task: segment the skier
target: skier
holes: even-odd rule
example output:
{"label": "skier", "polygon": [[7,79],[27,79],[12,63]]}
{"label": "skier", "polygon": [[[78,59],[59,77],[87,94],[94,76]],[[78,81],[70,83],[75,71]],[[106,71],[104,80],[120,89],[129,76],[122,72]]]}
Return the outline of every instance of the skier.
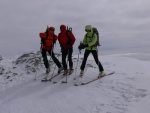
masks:
{"label": "skier", "polygon": [[56,64],[58,68],[58,73],[60,73],[63,69],[63,67],[59,61],[55,56],[54,51],[53,53],[54,45],[55,43],[58,38],[58,36],[54,34],[55,29],[54,27],[51,27],[47,28],[47,29],[45,33],[41,33],[39,34],[41,39],[41,51],[43,59],[44,64],[46,69],[46,73],[47,75],[50,71],[50,67],[48,62],[47,55],[46,53],[48,52],[51,57]]}
{"label": "skier", "polygon": [[[61,25],[60,28],[60,32],[58,36],[58,40],[61,48],[62,56],[62,62],[64,70],[64,74],[63,72],[64,75],[68,74],[72,74],[73,72],[73,64],[72,59],[73,47],[75,40],[75,38],[71,31],[69,31],[66,29],[66,25]],[[67,69],[67,65],[66,60],[67,54],[68,56],[69,66],[69,70]]]}
{"label": "skier", "polygon": [[100,62],[98,58],[97,43],[96,45],[97,41],[97,35],[94,33],[93,32],[92,26],[90,25],[86,25],[85,27],[85,31],[87,32],[84,37],[83,42],[84,43],[80,43],[80,45],[78,47],[79,50],[86,48],[84,55],[84,56],[81,67],[79,68],[81,69],[80,73],[80,77],[82,78],[84,74],[84,70],[86,63],[88,57],[91,52],[93,56],[95,60],[95,61],[99,68],[99,72],[100,72],[98,76],[99,77],[103,76],[105,75],[103,67]]}

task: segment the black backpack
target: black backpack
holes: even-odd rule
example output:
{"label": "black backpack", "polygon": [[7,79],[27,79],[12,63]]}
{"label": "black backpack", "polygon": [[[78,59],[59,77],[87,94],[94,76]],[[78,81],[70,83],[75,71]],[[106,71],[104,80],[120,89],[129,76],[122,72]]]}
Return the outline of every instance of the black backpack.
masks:
{"label": "black backpack", "polygon": [[97,28],[93,27],[92,30],[93,28],[93,34],[94,32],[97,36],[97,40],[95,44],[95,46],[100,46],[99,36],[99,32],[98,32]]}
{"label": "black backpack", "polygon": [[71,46],[71,41],[72,41],[68,34],[69,31],[72,35],[72,28],[67,26],[66,33],[66,35],[68,39],[68,45]]}

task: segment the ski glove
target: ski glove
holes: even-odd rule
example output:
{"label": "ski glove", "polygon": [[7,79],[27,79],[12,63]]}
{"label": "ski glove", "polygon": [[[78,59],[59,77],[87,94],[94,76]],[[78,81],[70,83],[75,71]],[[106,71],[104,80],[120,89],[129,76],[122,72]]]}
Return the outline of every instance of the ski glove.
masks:
{"label": "ski glove", "polygon": [[83,49],[89,46],[87,45],[89,44],[85,44],[81,43],[78,47],[79,50]]}

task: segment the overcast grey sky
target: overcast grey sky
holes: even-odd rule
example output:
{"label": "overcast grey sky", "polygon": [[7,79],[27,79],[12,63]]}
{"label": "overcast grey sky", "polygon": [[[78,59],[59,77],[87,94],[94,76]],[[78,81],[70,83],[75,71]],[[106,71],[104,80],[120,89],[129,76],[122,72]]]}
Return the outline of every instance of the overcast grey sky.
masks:
{"label": "overcast grey sky", "polygon": [[[125,48],[129,50],[131,49],[136,52],[148,51],[149,50],[144,48],[150,48],[150,12],[149,14],[150,8],[150,0],[29,0],[31,1],[23,0],[0,0],[0,55],[5,56],[11,56],[16,54],[21,53],[39,50],[40,46],[40,42],[39,33],[45,31],[47,25],[56,27],[55,33],[58,34],[59,32],[59,27],[61,24],[65,24],[73,28],[73,32],[76,38],[75,46],[79,45],[79,42],[82,40],[85,33],[84,29],[85,25],[90,24],[93,26],[98,28],[100,35],[101,45],[100,50],[114,50],[120,48],[120,50]],[[58,42],[56,46],[55,52],[59,52]],[[75,50],[78,48],[74,46]]]}

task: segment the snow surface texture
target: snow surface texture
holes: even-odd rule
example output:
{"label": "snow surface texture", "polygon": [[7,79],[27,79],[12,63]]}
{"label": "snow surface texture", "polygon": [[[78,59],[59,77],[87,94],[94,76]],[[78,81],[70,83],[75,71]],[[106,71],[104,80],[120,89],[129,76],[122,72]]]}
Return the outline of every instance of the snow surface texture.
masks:
{"label": "snow surface texture", "polygon": [[[104,68],[106,73],[110,72],[115,71],[115,74],[108,76],[84,86],[74,86],[75,81],[72,79],[76,76],[74,72],[68,79],[68,84],[61,84],[61,82],[54,84],[52,83],[58,79],[56,78],[50,82],[41,82],[41,79],[45,77],[45,68],[42,60],[41,55],[38,51],[37,53],[33,53],[23,54],[22,56],[7,58],[1,58],[0,63],[0,113],[149,113],[150,109],[150,95],[149,97],[150,91],[150,75],[149,77],[150,72],[149,68],[150,66],[150,62],[142,61],[136,59],[118,56],[98,56]],[[87,62],[85,75],[83,77],[83,81],[87,81],[98,76],[98,70],[97,66],[94,61],[92,55],[90,55]],[[80,67],[82,60],[83,56],[81,56],[78,62],[77,71],[78,76],[80,72]],[[58,73],[57,72],[57,68],[50,59],[52,73],[55,68],[54,74]],[[75,69],[77,62],[77,55],[73,55],[74,67]],[[59,55],[59,59],[61,62],[61,58]]]}

